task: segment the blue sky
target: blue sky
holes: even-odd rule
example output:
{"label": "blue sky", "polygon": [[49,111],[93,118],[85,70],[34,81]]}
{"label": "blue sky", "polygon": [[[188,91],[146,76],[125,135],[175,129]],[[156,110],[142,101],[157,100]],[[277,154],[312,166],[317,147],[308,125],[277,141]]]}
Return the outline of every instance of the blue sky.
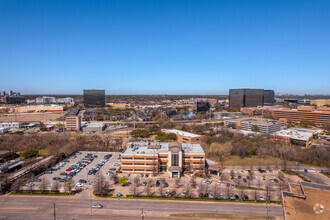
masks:
{"label": "blue sky", "polygon": [[0,90],[10,90],[20,91],[24,94],[81,94],[84,88],[106,89],[106,94],[228,94],[229,88],[257,88],[274,89],[276,93],[315,94],[330,94],[330,0],[306,0],[261,0],[195,1],[191,0],[167,1],[160,0],[140,1],[100,1],[66,0],[62,1],[28,0],[24,1],[8,0],[0,0]]}

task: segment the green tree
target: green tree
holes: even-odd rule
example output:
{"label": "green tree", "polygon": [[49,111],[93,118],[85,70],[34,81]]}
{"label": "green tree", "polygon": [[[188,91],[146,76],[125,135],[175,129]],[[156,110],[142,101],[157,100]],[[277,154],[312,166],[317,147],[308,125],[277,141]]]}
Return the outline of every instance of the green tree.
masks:
{"label": "green tree", "polygon": [[253,125],[251,128],[251,131],[258,132],[260,132],[260,130],[258,126],[257,125]]}
{"label": "green tree", "polygon": [[25,151],[20,155],[25,159],[28,159],[33,158],[38,156],[38,150],[34,149],[30,149]]}
{"label": "green tree", "polygon": [[124,185],[127,183],[128,179],[126,176],[124,176],[119,179],[119,184]]}

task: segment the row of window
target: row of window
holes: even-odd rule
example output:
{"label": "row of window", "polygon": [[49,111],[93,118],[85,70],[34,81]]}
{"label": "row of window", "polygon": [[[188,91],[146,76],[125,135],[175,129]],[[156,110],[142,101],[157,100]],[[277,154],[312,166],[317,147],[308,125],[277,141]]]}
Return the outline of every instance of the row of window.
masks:
{"label": "row of window", "polygon": [[[122,165],[148,165],[146,166],[158,165],[155,163],[156,164],[151,164],[145,163],[147,164],[143,163],[122,163]],[[167,163],[166,162],[166,164],[167,164]]]}
{"label": "row of window", "polygon": [[[156,160],[156,158],[134,158],[134,160]],[[133,160],[133,158],[131,157],[122,157],[122,160]]]}

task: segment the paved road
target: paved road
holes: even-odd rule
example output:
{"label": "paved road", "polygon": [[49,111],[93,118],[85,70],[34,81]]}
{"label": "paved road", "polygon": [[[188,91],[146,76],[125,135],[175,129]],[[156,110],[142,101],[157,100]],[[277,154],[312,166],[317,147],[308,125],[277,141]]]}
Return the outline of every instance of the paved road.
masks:
{"label": "paved road", "polygon": [[[266,216],[266,205],[211,202],[188,202],[173,200],[175,201],[143,200],[117,199],[91,199],[81,195],[73,196],[63,196],[59,197],[51,196],[0,196],[0,215],[2,219],[53,219],[54,213],[54,202],[56,205],[56,219],[135,219],[140,218],[142,207],[146,213],[146,219],[165,219],[169,218],[169,213],[213,213],[236,214],[246,214]],[[271,216],[283,216],[282,206],[269,205],[269,212]],[[91,204],[96,204],[99,203],[105,206],[103,209],[94,210],[91,214]]]}

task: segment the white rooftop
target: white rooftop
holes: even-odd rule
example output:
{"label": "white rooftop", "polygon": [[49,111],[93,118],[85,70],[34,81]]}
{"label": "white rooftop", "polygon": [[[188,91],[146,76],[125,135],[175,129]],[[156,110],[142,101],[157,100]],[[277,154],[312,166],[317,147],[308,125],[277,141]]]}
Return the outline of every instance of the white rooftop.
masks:
{"label": "white rooftop", "polygon": [[165,131],[170,133],[174,133],[174,134],[183,136],[191,138],[200,137],[202,136],[200,135],[194,134],[192,133],[179,130],[175,129],[162,129],[160,130]]}
{"label": "white rooftop", "polygon": [[[124,155],[127,154],[149,154],[166,153],[169,151],[168,146],[171,142],[130,142],[127,147],[122,154]],[[204,154],[204,150],[203,149],[199,143],[181,143],[182,149],[185,154],[191,153]],[[154,149],[153,146],[157,146],[158,148],[159,149]],[[153,149],[149,149],[151,145]]]}
{"label": "white rooftop", "polygon": [[289,138],[293,139],[307,141],[312,137],[314,132],[301,130],[295,129],[289,129],[285,130],[282,130],[275,133],[275,135],[287,137],[291,137]]}
{"label": "white rooftop", "polygon": [[105,125],[105,123],[91,123],[87,124],[87,127],[104,127]]}

